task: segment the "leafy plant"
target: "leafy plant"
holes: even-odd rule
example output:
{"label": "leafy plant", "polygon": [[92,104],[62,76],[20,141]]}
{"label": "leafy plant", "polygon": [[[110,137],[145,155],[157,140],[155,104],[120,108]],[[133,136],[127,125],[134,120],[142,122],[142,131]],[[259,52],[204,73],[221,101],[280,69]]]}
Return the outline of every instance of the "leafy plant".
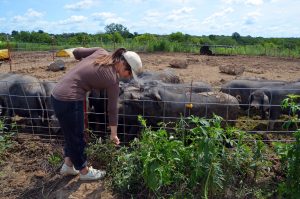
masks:
{"label": "leafy plant", "polygon": [[62,161],[63,158],[62,157],[59,153],[54,153],[53,155],[52,153],[48,159],[48,163],[49,162],[51,166],[56,167],[60,165]]}
{"label": "leafy plant", "polygon": [[123,146],[117,149],[107,143],[102,143],[96,142],[89,146],[88,152],[93,159],[100,161],[107,160],[107,169],[110,179],[110,184],[115,191],[124,197],[143,198],[147,197],[164,198],[224,198],[228,190],[234,193],[233,197],[240,198],[244,198],[250,193],[259,197],[266,190],[255,185],[256,180],[263,171],[267,170],[268,164],[266,158],[263,154],[266,147],[262,141],[250,142],[244,141],[252,138],[252,136],[232,127],[222,127],[222,117],[215,116],[210,120],[193,116],[186,118],[181,118],[175,125],[174,131],[168,128],[168,124],[162,123],[158,130],[153,130],[146,125],[146,120],[139,116],[140,123],[144,127],[140,139],[135,140],[128,146]]}
{"label": "leafy plant", "polygon": [[101,165],[106,165],[110,164],[113,160],[114,156],[116,156],[117,150],[117,149],[114,143],[113,143],[109,140],[104,140],[104,142],[101,138],[97,138],[90,130],[89,134],[91,135],[91,141],[86,149],[85,153],[88,155],[89,159],[93,161],[94,160],[100,161],[103,164]]}
{"label": "leafy plant", "polygon": [[282,101],[281,107],[284,109],[288,109],[291,111],[289,111],[290,113],[288,117],[289,117],[287,121],[285,122],[283,127],[287,129],[292,125],[294,124],[298,130],[298,124],[299,120],[297,112],[300,111],[300,106],[297,102],[297,101],[300,97],[300,95],[290,94],[289,96]]}
{"label": "leafy plant", "polygon": [[[277,150],[281,156],[281,160],[283,164],[283,168],[286,173],[286,180],[280,184],[279,188],[279,192],[283,197],[288,198],[300,198],[300,166],[299,168],[300,162],[300,128],[293,135],[296,141],[288,145],[277,145]],[[297,114],[299,110],[300,112],[300,107],[298,103],[297,104],[297,99],[299,99],[300,95],[288,95],[288,98],[284,99],[282,103],[282,108],[290,108],[291,112],[289,119],[286,123],[286,127],[288,127],[292,124],[295,124],[298,129],[298,125],[299,119]]]}
{"label": "leafy plant", "polygon": [[[0,164],[3,157],[7,150],[8,150],[14,146],[15,142],[13,140],[15,133],[13,132],[9,132],[5,131],[7,130],[4,122],[2,118],[0,121]],[[15,124],[13,124],[12,127],[13,130],[15,128]]]}

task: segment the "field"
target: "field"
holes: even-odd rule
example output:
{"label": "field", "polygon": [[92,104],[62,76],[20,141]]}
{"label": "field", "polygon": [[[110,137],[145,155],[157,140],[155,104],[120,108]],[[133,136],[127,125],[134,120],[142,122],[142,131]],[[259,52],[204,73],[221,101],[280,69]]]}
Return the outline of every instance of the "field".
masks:
{"label": "field", "polygon": [[[35,135],[29,136],[20,135],[14,139],[16,146],[7,152],[4,160],[0,160],[0,198],[116,198],[112,192],[106,187],[104,182],[81,182],[76,178],[63,177],[58,174],[59,166],[55,167],[51,166],[49,162],[53,154],[61,154],[62,150],[61,143],[55,140],[49,140],[46,142]],[[221,73],[218,67],[223,66],[244,67],[246,71],[240,76],[291,81],[298,80],[300,75],[300,60],[298,59],[271,57],[225,56],[201,56],[197,54],[175,53],[140,53],[144,66],[145,70],[150,71],[159,71],[170,68],[169,63],[174,59],[186,60],[188,64],[188,68],[182,69],[176,68],[172,69],[184,82],[199,81],[207,82],[217,88],[227,81],[237,78],[238,76]],[[52,53],[44,52],[13,52],[11,66],[13,72],[20,73],[29,74],[43,80],[51,80],[56,81],[75,65],[77,61],[72,58],[54,58],[64,60],[66,64],[66,70],[55,72],[47,71],[47,66],[53,61],[53,57]],[[9,62],[4,62],[0,67],[0,72],[8,72],[10,68]]]}
{"label": "field", "polygon": [[[203,81],[209,83],[214,86],[219,86],[225,82],[236,78],[236,76],[223,73],[220,73],[219,66],[245,67],[245,72],[240,76],[249,77],[254,77],[277,80],[286,80],[291,81],[299,79],[300,59],[257,56],[214,56],[201,56],[197,54],[177,53],[140,53],[143,63],[145,71],[159,71],[169,68],[169,63],[175,59],[184,60],[188,63],[188,67],[185,69],[174,69],[174,71],[184,82],[197,81]],[[38,52],[30,52],[26,53],[20,52],[14,52],[12,55],[12,71],[20,73],[30,74],[40,79],[57,81],[65,73],[76,64],[77,61],[72,58],[54,58],[57,59],[63,59],[66,64],[66,71],[52,72],[46,71],[48,65],[53,61],[53,57],[52,53]],[[8,72],[10,69],[8,63],[3,63],[0,69],[0,72]]]}

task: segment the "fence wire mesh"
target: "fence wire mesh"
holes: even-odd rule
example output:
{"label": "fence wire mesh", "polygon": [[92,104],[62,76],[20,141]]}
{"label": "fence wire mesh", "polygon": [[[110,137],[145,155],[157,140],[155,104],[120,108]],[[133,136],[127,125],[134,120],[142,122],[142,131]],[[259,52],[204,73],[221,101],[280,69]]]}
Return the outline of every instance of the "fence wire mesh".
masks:
{"label": "fence wire mesh", "polygon": [[[154,86],[150,87],[137,87],[134,92],[128,85],[124,87],[120,87],[121,93],[119,99],[119,116],[118,133],[121,140],[125,143],[140,135],[142,127],[138,119],[139,115],[146,119],[148,125],[154,129],[162,127],[158,124],[162,122],[166,124],[166,128],[171,131],[175,129],[175,123],[182,119],[193,115],[203,118],[211,119],[214,114],[221,116],[224,120],[223,124],[234,126],[239,129],[252,133],[258,133],[263,135],[271,133],[276,137],[264,141],[291,141],[290,135],[297,130],[297,123],[286,130],[283,126],[293,115],[290,110],[283,110],[281,101],[271,96],[269,104],[259,104],[260,107],[251,106],[251,102],[244,104],[240,103],[231,95],[219,92],[219,88],[213,88],[214,90],[210,92],[194,93],[187,92],[181,93],[170,92],[171,88]],[[6,128],[14,130],[19,133],[28,133],[41,136],[45,139],[63,139],[63,134],[59,128],[59,124],[54,115],[50,100],[50,93],[41,96],[33,92],[33,87],[44,88],[45,81],[33,82],[23,82],[20,80],[15,83],[8,81],[0,81],[2,89],[0,96],[1,102],[1,119],[4,123]],[[97,136],[109,138],[109,130],[107,110],[107,100],[105,91],[101,91],[99,96],[87,96],[87,108],[86,112],[87,126],[90,132]],[[300,89],[277,89],[275,90],[289,93],[300,92]],[[250,88],[253,92],[261,91],[261,88]],[[12,85],[14,85],[14,89],[10,89]],[[26,89],[30,86],[31,90]]]}
{"label": "fence wire mesh", "polygon": [[[226,92],[228,95],[220,94],[220,87],[216,87],[212,88],[212,92],[200,93],[194,93],[191,89],[196,89],[200,90],[204,88],[194,86],[191,81],[190,86],[182,86],[175,92],[173,86],[160,85],[139,87],[133,88],[136,90],[130,90],[126,87],[120,89],[122,90],[119,101],[119,127],[118,132],[120,137],[123,142],[127,142],[140,134],[141,126],[137,119],[139,115],[145,118],[151,127],[158,128],[160,122],[168,123],[167,129],[174,130],[174,123],[183,117],[187,117],[193,115],[210,119],[214,113],[223,117],[225,124],[229,124],[250,133],[258,133],[263,135],[271,133],[277,136],[264,140],[267,141],[291,141],[290,135],[297,130],[297,124],[287,129],[282,127],[292,116],[290,110],[283,111],[281,102],[283,102],[271,93],[268,106],[261,101],[257,108],[250,106],[249,98],[251,93],[262,89],[257,87],[243,88],[231,88]],[[40,79],[30,82],[30,86],[43,89],[45,93],[40,96],[30,94],[23,89],[28,87],[28,82],[17,81],[16,89],[11,92],[10,86],[12,80],[7,80],[0,76],[2,90],[0,94],[1,106],[1,120],[11,128],[15,128],[18,133],[28,133],[41,136],[46,139],[62,139],[63,136],[60,130],[58,122],[53,116],[53,110],[51,106],[50,97],[51,92],[45,92],[45,82],[50,82],[55,84],[54,78],[49,74],[48,80]],[[50,48],[46,51],[33,49],[35,53],[28,51],[26,47],[10,49],[10,59],[2,61],[1,70],[2,74],[15,71],[31,75],[39,68],[45,70],[50,63],[58,59],[63,59],[66,64],[73,64],[77,61],[70,57],[55,57],[56,51]],[[88,108],[86,113],[87,121],[87,127],[95,135],[100,136],[109,137],[109,129],[107,115],[107,100],[104,93],[103,96],[89,96],[88,101]],[[292,90],[287,87],[273,87],[270,89],[279,92],[286,93],[281,95],[285,97],[287,93],[299,93],[298,84],[296,81]],[[237,90],[248,93],[245,100],[241,99],[236,94]],[[37,106],[39,97],[46,106],[42,107]],[[237,97],[236,101],[230,96]],[[156,93],[160,92],[159,98]],[[155,90],[159,87],[159,91]]]}

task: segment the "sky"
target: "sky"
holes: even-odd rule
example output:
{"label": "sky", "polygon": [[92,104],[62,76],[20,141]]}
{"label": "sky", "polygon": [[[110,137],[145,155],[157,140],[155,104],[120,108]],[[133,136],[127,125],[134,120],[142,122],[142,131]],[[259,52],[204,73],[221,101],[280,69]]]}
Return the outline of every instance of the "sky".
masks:
{"label": "sky", "polygon": [[0,32],[6,33],[10,33],[14,30],[19,31],[35,31],[42,30],[48,33],[55,34],[85,32],[92,34],[105,32],[105,26],[114,23],[121,24],[125,27],[132,33],[136,32],[140,34],[147,33],[164,35],[179,32],[187,34],[200,36],[205,35],[222,35],[231,36],[233,32],[238,32],[241,36],[264,37],[300,37],[300,0],[51,0],[47,1],[43,0],[0,0]]}

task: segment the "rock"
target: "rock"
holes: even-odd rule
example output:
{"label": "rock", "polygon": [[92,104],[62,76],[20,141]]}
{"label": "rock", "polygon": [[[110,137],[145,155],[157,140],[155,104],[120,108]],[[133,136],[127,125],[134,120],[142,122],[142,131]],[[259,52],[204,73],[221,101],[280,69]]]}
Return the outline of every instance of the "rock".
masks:
{"label": "rock", "polygon": [[173,61],[172,59],[170,63],[169,63],[171,68],[179,68],[183,69],[187,68],[188,64],[186,60],[178,59],[173,59]]}
{"label": "rock", "polygon": [[182,83],[182,81],[178,75],[177,75],[173,69],[164,69],[159,75],[161,80],[166,83],[173,83],[175,84]]}
{"label": "rock", "polygon": [[232,75],[240,75],[244,72],[245,68],[242,66],[233,66],[229,65],[231,66],[220,66],[219,68],[220,72]]}
{"label": "rock", "polygon": [[53,61],[55,62],[50,63],[47,69],[48,70],[55,72],[62,70],[66,69],[65,68],[65,64],[63,60],[59,59],[57,60]]}

